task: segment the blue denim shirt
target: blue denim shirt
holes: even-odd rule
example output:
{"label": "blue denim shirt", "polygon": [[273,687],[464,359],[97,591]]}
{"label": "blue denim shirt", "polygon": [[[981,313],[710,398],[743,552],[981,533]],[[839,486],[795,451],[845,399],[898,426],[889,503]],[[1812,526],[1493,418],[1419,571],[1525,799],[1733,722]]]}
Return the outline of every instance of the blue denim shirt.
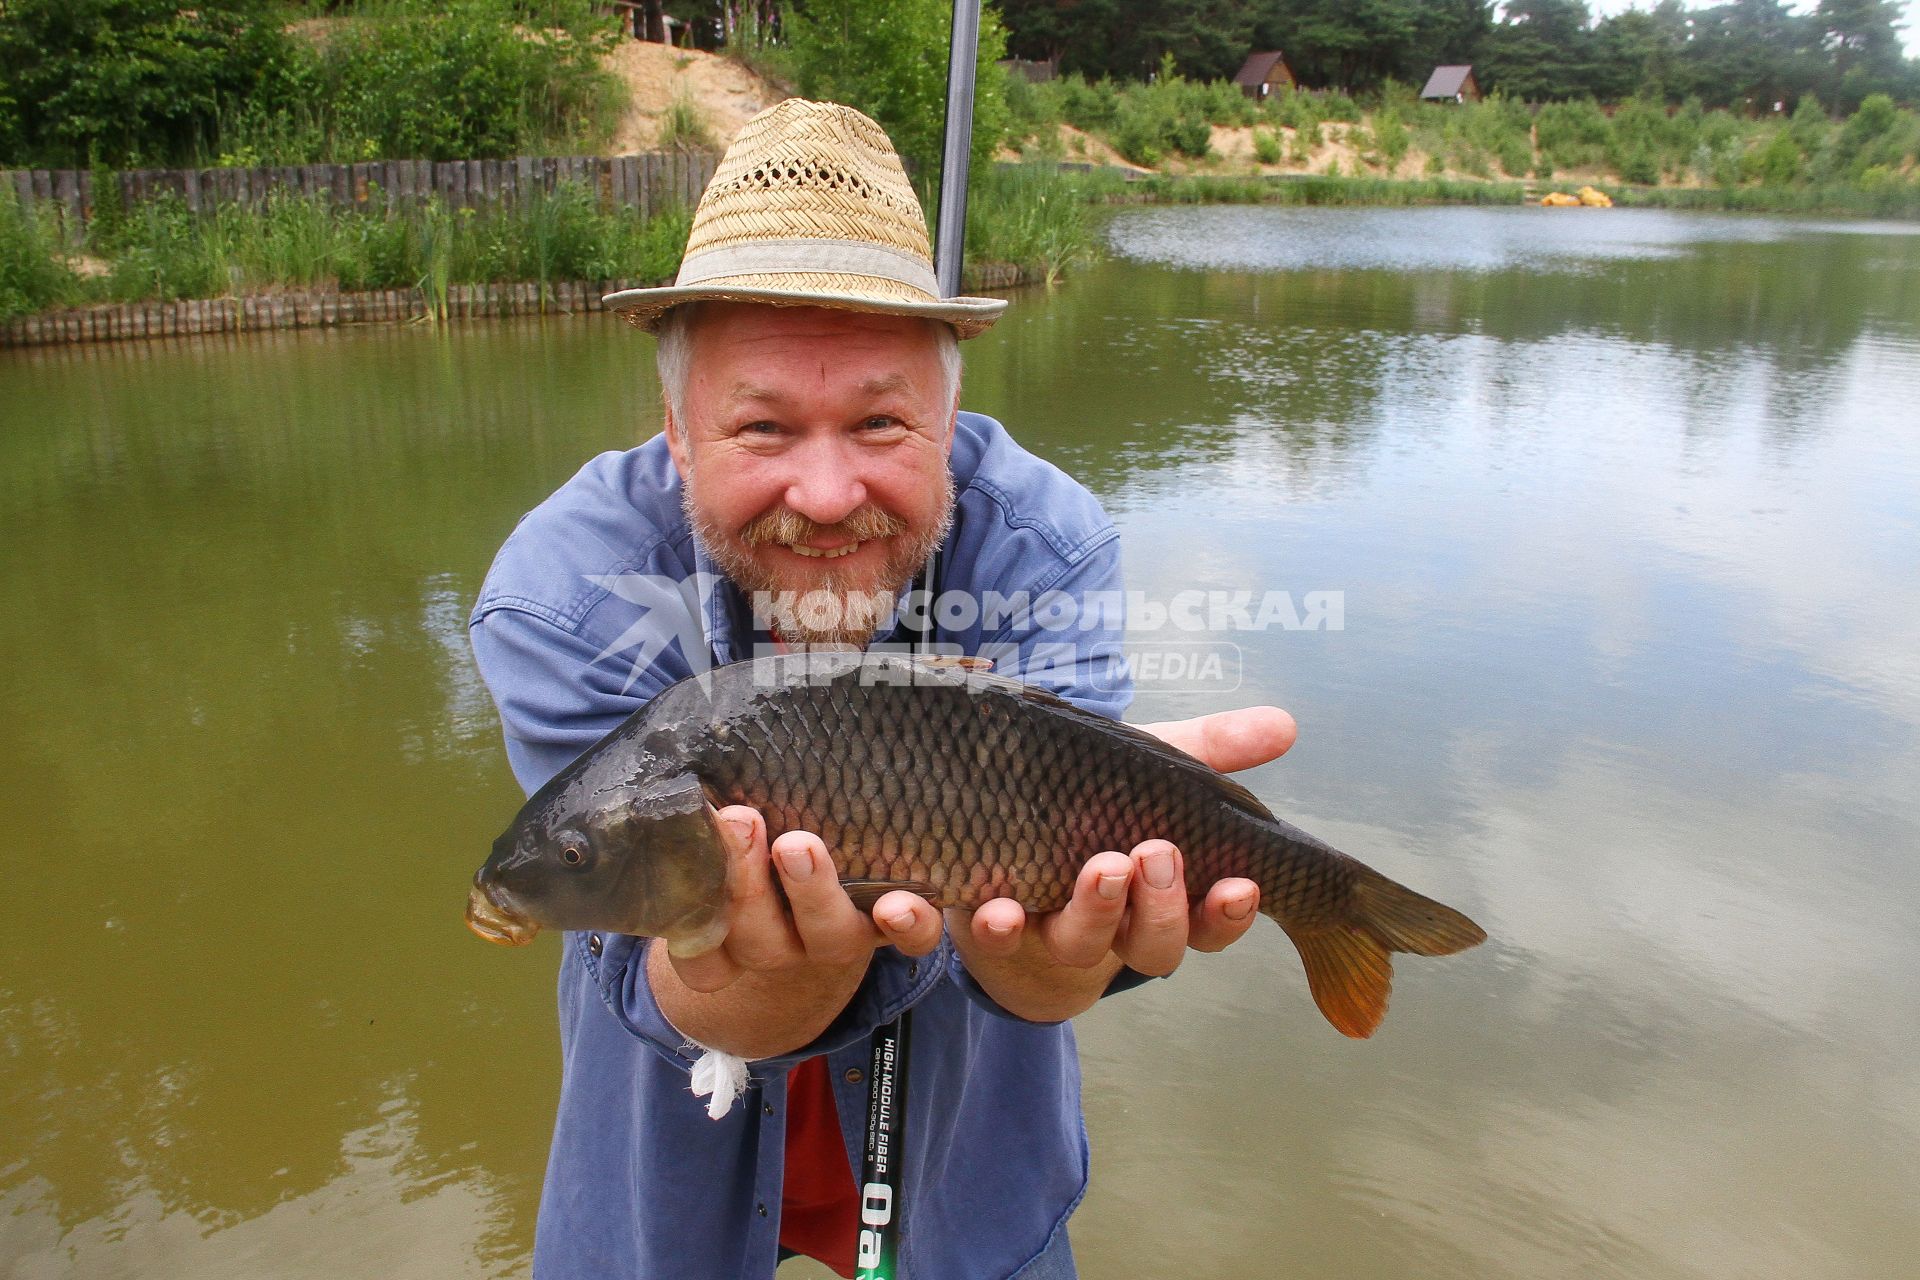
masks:
{"label": "blue denim shirt", "polygon": [[[759,1277],[774,1273],[783,1175],[786,1070],[804,1058],[826,1054],[851,1168],[860,1168],[868,1034],[909,1007],[915,1008],[900,1237],[905,1272],[915,1280],[1016,1276],[1044,1251],[1051,1260],[1064,1254],[1063,1224],[1086,1190],[1088,1165],[1077,1054],[1070,1025],[1029,1023],[1000,1008],[967,974],[949,941],[919,960],[881,948],[852,1001],[818,1040],[782,1057],[754,1062],[745,1102],[716,1122],[689,1089],[690,1045],[662,1016],[645,977],[645,938],[566,934],[558,983],[563,1082],[536,1234],[535,1277]],[[529,794],[655,694],[707,661],[746,658],[753,639],[747,605],[694,544],[663,438],[596,458],[523,520],[499,552],[470,621],[471,642],[504,722],[509,760]],[[958,506],[935,584],[937,639],[1103,714],[1120,715],[1131,695],[1121,660],[1120,567],[1116,532],[1091,494],[1060,471],[1018,447],[996,421],[961,413],[951,457]],[[994,609],[971,609],[949,592],[998,593]]]}

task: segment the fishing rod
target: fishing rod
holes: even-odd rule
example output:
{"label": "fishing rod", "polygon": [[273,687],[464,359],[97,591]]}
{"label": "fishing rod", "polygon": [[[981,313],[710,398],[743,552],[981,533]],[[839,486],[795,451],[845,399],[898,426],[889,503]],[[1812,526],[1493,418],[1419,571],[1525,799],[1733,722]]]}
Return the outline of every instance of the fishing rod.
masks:
{"label": "fishing rod", "polygon": [[[906,1137],[908,1069],[912,1015],[910,1007],[892,1022],[877,1028],[870,1039],[869,1086],[856,1253],[856,1280],[902,1280],[898,1230],[903,1217],[902,1178]],[[954,0],[951,33],[940,191],[935,230],[935,272],[941,298],[960,295],[981,7],[980,0]],[[921,626],[916,648],[931,653],[935,634],[932,605],[939,551],[933,549],[922,573]]]}

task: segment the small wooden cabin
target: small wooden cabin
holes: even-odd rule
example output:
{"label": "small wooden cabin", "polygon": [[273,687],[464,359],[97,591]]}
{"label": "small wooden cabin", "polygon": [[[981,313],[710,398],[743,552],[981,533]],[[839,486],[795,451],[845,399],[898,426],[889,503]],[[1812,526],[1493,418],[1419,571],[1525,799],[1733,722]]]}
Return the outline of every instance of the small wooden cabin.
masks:
{"label": "small wooden cabin", "polygon": [[1251,53],[1233,80],[1248,97],[1261,101],[1288,88],[1296,86],[1295,78],[1280,51]]}
{"label": "small wooden cabin", "polygon": [[1471,65],[1436,66],[1420,95],[1421,100],[1453,101],[1459,103],[1480,101],[1483,95],[1474,76]]}

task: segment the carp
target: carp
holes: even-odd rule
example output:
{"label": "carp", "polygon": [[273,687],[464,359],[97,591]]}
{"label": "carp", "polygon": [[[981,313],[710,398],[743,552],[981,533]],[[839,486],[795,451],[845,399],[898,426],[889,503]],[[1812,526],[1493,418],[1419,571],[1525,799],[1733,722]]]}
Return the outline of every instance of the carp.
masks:
{"label": "carp", "polygon": [[1438,957],[1473,947],[1487,935],[1465,915],[1410,890],[1275,816],[1248,789],[1140,729],[1083,710],[1046,691],[969,667],[887,652],[788,653],[722,666],[665,689],[530,797],[473,879],[466,922],[482,938],[512,946],[529,942],[541,927],[658,937],[680,956],[710,951],[725,939],[729,857],[714,809],[739,803],[761,811],[771,838],[796,829],[822,838],[854,900],[866,907],[892,888],[906,888],[940,907],[973,908],[1004,895],[1039,913],[1065,906],[1080,867],[1094,854],[1164,837],[1182,850],[1188,892],[1197,898],[1223,877],[1247,877],[1260,887],[1260,910],[1283,928],[1302,958],[1312,997],[1331,1025],[1351,1038],[1371,1035],[1386,1011],[1394,951]]}

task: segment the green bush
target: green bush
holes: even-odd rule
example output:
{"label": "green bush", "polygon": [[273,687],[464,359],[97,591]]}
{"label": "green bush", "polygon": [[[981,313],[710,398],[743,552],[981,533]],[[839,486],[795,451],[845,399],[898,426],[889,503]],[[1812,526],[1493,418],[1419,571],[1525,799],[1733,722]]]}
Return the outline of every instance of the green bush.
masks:
{"label": "green bush", "polygon": [[1149,101],[1142,97],[1130,96],[1122,102],[1111,136],[1112,145],[1128,160],[1143,167],[1154,167],[1161,161],[1165,142],[1165,121]]}
{"label": "green bush", "polygon": [[1070,73],[1056,82],[1062,117],[1071,125],[1087,132],[1104,132],[1115,127],[1119,118],[1120,96],[1112,81],[1104,79],[1091,83],[1076,73]]}
{"label": "green bush", "polygon": [[1783,187],[1790,185],[1800,176],[1803,164],[1803,158],[1791,135],[1786,130],[1776,130],[1764,145],[1746,154],[1742,164],[1743,176],[1764,186]]}
{"label": "green bush", "polygon": [[73,301],[78,293],[79,281],[67,263],[60,228],[54,209],[42,206],[30,211],[22,207],[13,190],[0,190],[0,320],[7,320]]}
{"label": "green bush", "polygon": [[174,0],[5,0],[0,13],[0,167],[81,168],[98,161],[119,165],[161,165],[184,159],[214,129],[221,114],[250,94],[274,91],[297,51],[281,30],[286,14],[262,0],[197,0],[189,6]]}
{"label": "green bush", "polygon": [[295,99],[325,103],[324,137],[332,157],[357,160],[378,156],[443,160],[506,156],[606,138],[619,111],[618,84],[599,62],[618,36],[611,19],[595,15],[588,0],[543,0],[538,28],[529,31],[514,0],[388,0],[378,13],[343,20],[296,70]]}
{"label": "green bush", "polygon": [[1605,162],[1611,132],[1607,118],[1592,99],[1548,103],[1540,107],[1535,120],[1539,148],[1546,162],[1556,171],[1597,166]]}
{"label": "green bush", "polygon": [[1194,112],[1184,112],[1173,117],[1165,134],[1172,148],[1192,158],[1203,158],[1211,152],[1212,125],[1204,115]]}
{"label": "green bush", "polygon": [[[803,96],[847,103],[879,120],[907,161],[921,172],[937,172],[941,156],[951,5],[944,0],[810,0],[804,11],[788,10],[787,31]],[[993,8],[983,11],[978,52],[972,164],[985,168],[1008,130],[1009,117],[1004,98],[1005,78],[993,64],[1005,54],[1005,32]]]}
{"label": "green bush", "polygon": [[115,245],[105,246],[113,252],[106,288],[114,301],[165,300],[218,296],[228,292],[232,283],[228,260],[217,232],[217,223],[196,218],[179,195],[169,192],[129,209]]}
{"label": "green bush", "polygon": [[1337,91],[1325,91],[1314,95],[1317,99],[1316,109],[1321,119],[1353,123],[1361,122],[1362,114],[1358,104],[1345,93]]}
{"label": "green bush", "polygon": [[175,0],[5,0],[0,15],[0,163],[79,167],[99,161],[116,165],[295,164],[387,158],[467,159],[567,148],[595,149],[609,137],[621,106],[620,85],[599,61],[618,34],[613,17],[595,13],[593,0],[541,0],[534,20],[521,0],[370,0],[324,20],[317,36],[287,35],[288,5],[270,0],[200,0],[185,8]]}
{"label": "green bush", "polygon": [[1270,128],[1255,128],[1252,134],[1252,145],[1256,161],[1263,165],[1277,165],[1283,160],[1283,148],[1279,138]]}
{"label": "green bush", "polygon": [[1228,80],[1217,80],[1194,85],[1198,92],[1196,105],[1209,122],[1234,127],[1243,127],[1255,124],[1261,116],[1259,105],[1236,84]]}
{"label": "green bush", "polygon": [[1376,112],[1371,130],[1373,145],[1389,167],[1397,166],[1407,153],[1411,140],[1409,132],[1396,112],[1388,108],[1382,108]]}

